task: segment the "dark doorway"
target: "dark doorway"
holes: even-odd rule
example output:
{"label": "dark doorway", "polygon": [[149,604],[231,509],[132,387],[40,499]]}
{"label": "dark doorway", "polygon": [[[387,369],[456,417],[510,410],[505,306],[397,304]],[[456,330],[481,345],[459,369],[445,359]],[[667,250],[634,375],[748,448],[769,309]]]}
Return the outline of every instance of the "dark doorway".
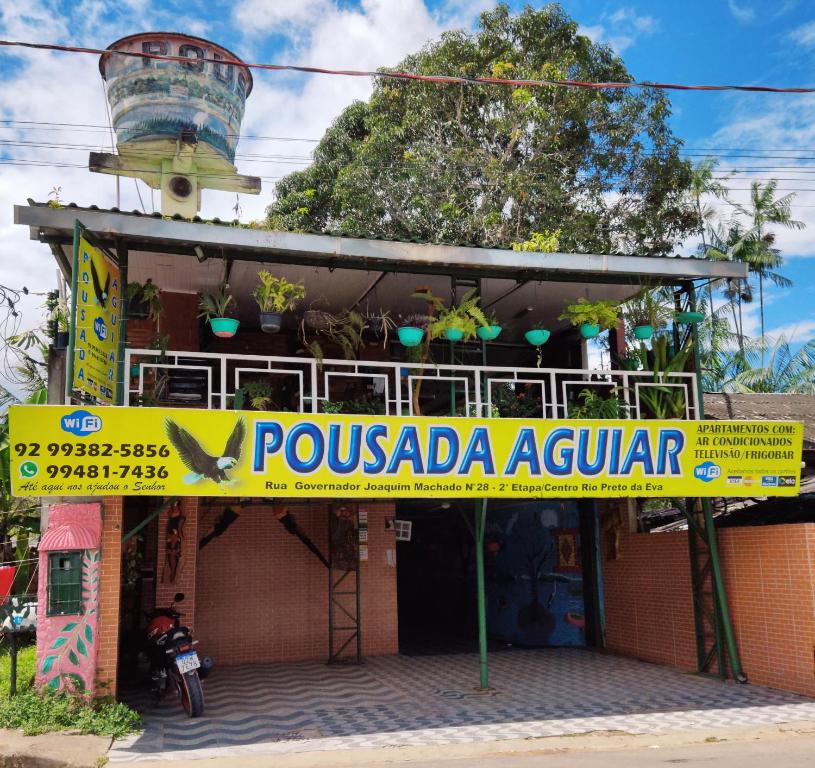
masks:
{"label": "dark doorway", "polygon": [[467,652],[477,650],[477,631],[475,593],[475,552],[472,528],[472,503],[455,501],[410,500],[397,503],[397,519],[410,523],[410,540],[397,540],[397,582],[399,637],[400,652],[411,655],[439,653]]}
{"label": "dark doorway", "polygon": [[[485,543],[485,558],[488,636],[492,650],[511,647],[596,646],[601,644],[596,543],[596,516],[592,502],[561,500],[495,500],[488,503]],[[477,633],[474,522],[473,500],[411,500],[398,503],[396,519],[410,523],[410,540],[397,540],[397,578],[400,651],[409,655],[476,651]],[[407,527],[400,523],[398,530],[404,538]]]}

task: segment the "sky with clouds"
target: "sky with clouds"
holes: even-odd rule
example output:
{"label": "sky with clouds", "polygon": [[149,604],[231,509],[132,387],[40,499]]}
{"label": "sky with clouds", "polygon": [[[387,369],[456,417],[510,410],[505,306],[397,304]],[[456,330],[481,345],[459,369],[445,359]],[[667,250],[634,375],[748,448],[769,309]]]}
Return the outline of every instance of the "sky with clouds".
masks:
{"label": "sky with clouds", "polygon": [[[0,38],[104,47],[121,36],[147,30],[173,30],[211,38],[248,60],[365,69],[391,65],[449,28],[473,28],[480,12],[494,5],[484,0],[155,0],[4,0],[0,8]],[[44,201],[57,186],[64,201],[108,207],[116,204],[115,180],[90,174],[86,168],[88,150],[111,150],[104,92],[95,57],[0,48],[0,154],[0,284],[44,290],[55,285],[55,265],[47,247],[28,241],[28,230],[12,224],[12,206],[31,198]],[[564,0],[562,5],[590,38],[612,45],[637,79],[657,81],[815,86],[815,0],[686,0],[682,3],[650,0]],[[766,324],[771,333],[785,332],[802,341],[815,333],[815,96],[720,93],[672,93],[672,125],[692,160],[710,154],[721,157],[721,168],[732,170],[733,201],[745,202],[750,178],[778,178],[781,191],[798,190],[793,213],[809,225],[801,232],[779,232],[778,242],[787,260],[784,271],[796,283],[792,289],[768,290]],[[258,198],[205,191],[203,215],[233,218],[237,201],[242,219],[260,218],[271,198],[275,179],[307,163],[314,142],[345,105],[370,93],[370,82],[365,79],[255,72],[255,87],[249,99],[242,133],[281,139],[243,139],[238,149],[238,170],[263,177],[264,190]],[[122,209],[152,208],[151,191],[129,178],[121,182]],[[24,323],[37,322],[36,299],[24,303]],[[759,324],[756,306],[747,311],[747,329],[754,332]]]}

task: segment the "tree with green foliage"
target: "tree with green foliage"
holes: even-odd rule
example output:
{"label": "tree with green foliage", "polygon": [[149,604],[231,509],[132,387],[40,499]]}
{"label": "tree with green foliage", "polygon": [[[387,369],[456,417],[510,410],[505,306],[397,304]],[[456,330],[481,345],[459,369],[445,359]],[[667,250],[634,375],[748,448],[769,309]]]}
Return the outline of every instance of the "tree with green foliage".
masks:
{"label": "tree with green foliage", "polygon": [[[356,236],[380,236],[433,241],[471,242],[500,247],[526,242],[535,233],[559,231],[559,246],[565,251],[665,254],[685,235],[697,229],[696,216],[687,194],[692,173],[668,124],[670,108],[666,94],[653,89],[595,89],[467,84],[446,85],[378,78],[368,102],[355,102],[342,112],[316,147],[312,165],[279,181],[266,223],[272,229],[327,231]],[[609,46],[595,43],[579,33],[577,24],[555,4],[513,15],[505,4],[482,14],[476,32],[451,31],[396,66],[404,72],[529,79],[631,82],[632,76]]]}
{"label": "tree with green foliage", "polygon": [[[0,562],[7,562],[22,559],[11,543],[12,537],[23,537],[27,540],[29,533],[39,533],[39,510],[35,499],[14,497],[12,493],[10,463],[11,448],[9,434],[8,411],[0,419]],[[45,404],[47,400],[47,390],[41,389],[30,396],[26,402],[30,404]]]}

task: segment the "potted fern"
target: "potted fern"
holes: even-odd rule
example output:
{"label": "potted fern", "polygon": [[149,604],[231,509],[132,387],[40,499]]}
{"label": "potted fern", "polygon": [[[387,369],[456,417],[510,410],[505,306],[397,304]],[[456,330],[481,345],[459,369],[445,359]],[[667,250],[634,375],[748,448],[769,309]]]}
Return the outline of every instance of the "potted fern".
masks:
{"label": "potted fern", "polygon": [[436,314],[431,317],[428,326],[428,334],[431,341],[443,337],[452,342],[468,341],[476,336],[478,326],[487,327],[489,323],[479,305],[480,297],[476,295],[475,289],[471,289],[462,298],[459,304],[447,307],[442,300],[429,292],[414,294],[414,298],[424,298],[433,308]]}
{"label": "potted fern", "polygon": [[611,328],[617,323],[619,312],[619,303],[611,300],[599,300],[595,302],[590,302],[582,296],[577,302],[567,305],[559,319],[568,321],[574,326],[579,327],[581,336],[586,340],[598,336],[601,331]]}
{"label": "potted fern", "polygon": [[199,294],[199,307],[201,311],[198,316],[206,318],[215,336],[222,338],[230,338],[236,334],[240,320],[226,316],[236,308],[236,302],[233,296],[229,293],[226,285],[222,284],[216,293],[203,292]]}
{"label": "potted fern", "polygon": [[128,283],[125,290],[125,298],[127,302],[127,317],[135,319],[148,319],[157,322],[163,309],[160,293],[160,288],[149,278],[142,284],[135,282]]}
{"label": "potted fern", "polygon": [[500,335],[502,328],[494,311],[491,311],[485,315],[487,325],[480,325],[476,330],[478,337],[483,341],[493,341]]}
{"label": "potted fern", "polygon": [[304,298],[305,294],[305,288],[302,282],[293,283],[282,277],[277,277],[266,270],[261,270],[258,275],[259,281],[254,290],[253,295],[260,309],[260,320],[261,330],[266,333],[278,333],[282,325],[283,313],[292,309],[296,302]]}

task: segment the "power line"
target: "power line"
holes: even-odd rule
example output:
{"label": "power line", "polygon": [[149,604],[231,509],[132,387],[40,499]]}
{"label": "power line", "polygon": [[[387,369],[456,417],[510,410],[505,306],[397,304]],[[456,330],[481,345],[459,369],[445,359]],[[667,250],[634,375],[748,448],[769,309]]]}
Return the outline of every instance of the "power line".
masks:
{"label": "power line", "polygon": [[30,49],[95,55],[114,56],[184,63],[197,62],[211,63],[218,66],[235,66],[240,68],[352,77],[377,78],[423,82],[435,84],[490,85],[517,87],[561,87],[606,90],[646,89],[688,91],[731,91],[788,94],[804,94],[815,93],[815,87],[783,87],[758,85],[704,84],[685,84],[642,81],[618,82],[596,82],[562,79],[513,79],[490,77],[446,75],[425,75],[400,71],[339,69],[282,64],[247,62],[238,59],[222,58],[175,56],[164,54],[124,51],[50,43],[28,42],[0,39],[0,47],[17,47]]}

